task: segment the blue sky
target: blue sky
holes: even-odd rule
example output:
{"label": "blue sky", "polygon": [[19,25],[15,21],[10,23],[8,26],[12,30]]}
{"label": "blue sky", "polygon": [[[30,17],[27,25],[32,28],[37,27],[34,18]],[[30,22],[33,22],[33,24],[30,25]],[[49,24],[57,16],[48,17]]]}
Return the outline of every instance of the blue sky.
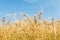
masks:
{"label": "blue sky", "polygon": [[46,19],[47,17],[56,18],[54,19],[58,18],[57,19],[60,18],[60,0],[0,0],[0,17],[7,16],[8,17],[12,15],[16,12],[19,13],[17,15],[21,14],[25,12],[26,13],[30,16],[31,16],[36,12],[41,11],[39,10],[44,9],[44,14],[43,15]]}

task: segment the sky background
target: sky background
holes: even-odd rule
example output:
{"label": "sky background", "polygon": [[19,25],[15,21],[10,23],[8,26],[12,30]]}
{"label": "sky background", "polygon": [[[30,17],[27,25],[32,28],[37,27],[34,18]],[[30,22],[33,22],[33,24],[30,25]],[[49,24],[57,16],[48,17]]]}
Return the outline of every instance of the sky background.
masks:
{"label": "sky background", "polygon": [[30,16],[34,15],[35,12],[39,12],[42,8],[44,10],[44,14],[43,15],[45,18],[50,17],[51,18],[60,19],[60,0],[0,0],[0,18],[6,16],[4,17],[8,17],[14,14],[15,13],[17,13],[17,15],[22,14],[25,12],[26,13]]}

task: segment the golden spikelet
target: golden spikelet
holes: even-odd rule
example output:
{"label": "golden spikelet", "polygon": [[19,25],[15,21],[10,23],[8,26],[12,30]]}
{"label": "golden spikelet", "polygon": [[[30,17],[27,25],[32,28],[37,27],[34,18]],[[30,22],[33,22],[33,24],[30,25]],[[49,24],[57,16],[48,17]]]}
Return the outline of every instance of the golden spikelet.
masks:
{"label": "golden spikelet", "polygon": [[[23,14],[25,16],[25,18],[21,20],[15,20],[15,22],[11,24],[10,24],[11,21],[8,22],[8,21],[1,20],[4,22],[5,25],[2,24],[2,25],[0,25],[0,40],[60,40],[60,32],[59,31],[60,31],[60,20],[57,21],[54,21],[54,19],[52,19],[52,21],[49,22],[48,21],[43,19],[43,21],[40,20],[37,17],[39,17],[42,16],[42,12],[40,14],[37,13],[36,15],[33,16],[33,18],[31,18],[27,15],[26,14]],[[17,14],[14,14],[15,17]],[[39,21],[38,20],[39,20]],[[3,27],[4,26],[4,27]]]}

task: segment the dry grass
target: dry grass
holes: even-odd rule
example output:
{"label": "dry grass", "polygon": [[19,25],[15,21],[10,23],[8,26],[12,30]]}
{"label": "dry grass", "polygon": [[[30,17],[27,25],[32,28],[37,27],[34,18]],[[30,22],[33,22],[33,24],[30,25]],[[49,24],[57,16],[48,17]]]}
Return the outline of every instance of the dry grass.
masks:
{"label": "dry grass", "polygon": [[32,17],[34,18],[30,18],[24,14],[25,17],[26,18],[21,21],[16,21],[11,25],[7,22],[3,22],[4,26],[4,28],[1,24],[0,27],[0,40],[60,40],[60,20],[54,22],[53,18],[51,22],[49,22],[44,20],[44,19],[41,21],[40,22],[38,21],[37,20],[36,16]]}

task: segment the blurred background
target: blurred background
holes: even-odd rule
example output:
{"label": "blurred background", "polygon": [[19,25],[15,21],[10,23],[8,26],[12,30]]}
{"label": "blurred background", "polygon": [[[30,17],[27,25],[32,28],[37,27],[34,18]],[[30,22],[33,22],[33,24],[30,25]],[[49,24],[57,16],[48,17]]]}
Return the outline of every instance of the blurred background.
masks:
{"label": "blurred background", "polygon": [[[33,13],[39,12],[42,8],[44,12],[44,15],[43,13],[44,18],[49,18],[60,19],[60,0],[0,0],[0,18],[5,17],[7,18],[5,19],[9,18],[10,16],[12,20],[14,18],[13,15],[15,13],[17,13],[17,16],[19,16],[23,14],[24,13],[28,14],[29,16],[33,16],[35,14]],[[13,17],[11,17],[11,16],[12,16]]]}

